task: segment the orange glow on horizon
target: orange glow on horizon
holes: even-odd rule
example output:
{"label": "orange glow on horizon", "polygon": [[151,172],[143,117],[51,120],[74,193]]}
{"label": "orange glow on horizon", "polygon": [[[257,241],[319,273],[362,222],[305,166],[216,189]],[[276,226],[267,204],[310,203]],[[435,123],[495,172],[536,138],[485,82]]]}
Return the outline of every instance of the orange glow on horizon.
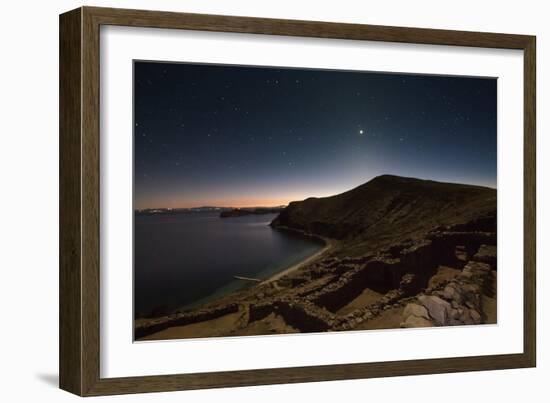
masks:
{"label": "orange glow on horizon", "polygon": [[137,210],[154,209],[164,209],[169,208],[173,209],[182,208],[194,208],[208,206],[214,207],[237,208],[270,207],[285,206],[294,201],[301,201],[311,197],[329,197],[341,193],[347,189],[347,187],[343,189],[325,189],[322,191],[311,191],[307,188],[305,193],[294,193],[286,194],[285,197],[270,197],[268,193],[265,198],[255,197],[247,197],[248,195],[221,197],[217,198],[200,197],[192,198],[186,197],[156,198],[152,197],[145,200],[135,201],[134,208]]}
{"label": "orange glow on horizon", "polygon": [[191,201],[175,200],[169,202],[159,203],[150,203],[146,206],[136,206],[136,208],[141,210],[145,209],[164,208],[193,208],[205,206],[237,208],[268,207],[274,207],[286,205],[293,201],[297,201],[305,199],[307,197],[299,197],[293,198],[261,199],[240,199],[208,200],[195,200]]}

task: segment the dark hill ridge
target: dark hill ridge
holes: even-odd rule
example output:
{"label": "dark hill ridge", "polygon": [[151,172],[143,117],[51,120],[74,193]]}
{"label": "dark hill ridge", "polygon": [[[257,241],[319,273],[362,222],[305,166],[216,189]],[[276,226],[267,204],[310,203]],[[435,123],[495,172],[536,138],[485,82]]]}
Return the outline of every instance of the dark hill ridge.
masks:
{"label": "dark hill ridge", "polygon": [[436,227],[463,224],[477,220],[480,224],[487,220],[491,226],[495,226],[496,208],[496,189],[470,185],[447,183],[388,175],[383,175],[349,191],[334,196],[323,198],[309,198],[303,201],[290,203],[271,224],[275,227],[287,227],[335,239],[346,240],[349,246],[367,241],[374,249],[406,238],[414,238],[423,235]]}

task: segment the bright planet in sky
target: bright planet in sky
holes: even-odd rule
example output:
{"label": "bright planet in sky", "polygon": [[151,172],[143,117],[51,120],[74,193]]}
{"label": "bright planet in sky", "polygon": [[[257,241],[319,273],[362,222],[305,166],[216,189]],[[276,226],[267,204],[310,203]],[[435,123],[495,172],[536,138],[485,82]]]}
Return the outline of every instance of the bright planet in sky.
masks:
{"label": "bright planet in sky", "polygon": [[354,188],[379,175],[386,174],[495,187],[497,174],[496,152],[497,148],[496,78],[377,73],[371,72],[136,61],[134,65],[134,206],[138,209],[213,206],[236,207],[278,206],[312,197],[328,197]]}

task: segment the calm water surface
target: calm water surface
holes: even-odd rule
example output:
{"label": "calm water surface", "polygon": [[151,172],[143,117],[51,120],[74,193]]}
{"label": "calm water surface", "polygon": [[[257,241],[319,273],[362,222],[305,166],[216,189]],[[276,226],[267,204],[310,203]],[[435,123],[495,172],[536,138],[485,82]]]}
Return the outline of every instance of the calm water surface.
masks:
{"label": "calm water surface", "polygon": [[277,214],[255,215],[241,217],[221,218],[214,212],[202,213],[192,212],[169,215],[147,215],[135,217],[134,262],[134,300],[136,317],[147,315],[155,310],[160,312],[180,307],[193,307],[226,294],[252,285],[253,283],[233,279],[234,275],[264,279],[312,255],[323,247],[320,242],[287,232],[273,229],[268,225]]}

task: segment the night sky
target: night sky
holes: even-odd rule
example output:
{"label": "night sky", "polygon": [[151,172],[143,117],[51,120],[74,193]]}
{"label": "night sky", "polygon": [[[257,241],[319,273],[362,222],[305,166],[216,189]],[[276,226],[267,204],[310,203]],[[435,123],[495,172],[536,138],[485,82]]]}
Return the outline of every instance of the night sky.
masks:
{"label": "night sky", "polygon": [[294,200],[333,195],[351,189],[381,174],[387,174],[496,187],[497,124],[496,119],[496,79],[389,74],[318,70],[144,62],[134,63],[134,130],[134,200],[136,209],[172,207],[222,206],[233,207],[282,205]]}

